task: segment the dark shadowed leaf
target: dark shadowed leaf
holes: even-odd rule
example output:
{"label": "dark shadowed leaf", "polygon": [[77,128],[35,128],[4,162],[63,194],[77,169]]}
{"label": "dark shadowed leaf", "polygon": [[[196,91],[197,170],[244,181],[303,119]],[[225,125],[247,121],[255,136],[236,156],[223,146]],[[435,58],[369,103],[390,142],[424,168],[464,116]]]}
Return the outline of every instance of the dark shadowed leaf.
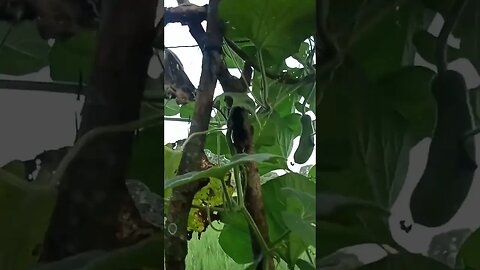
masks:
{"label": "dark shadowed leaf", "polygon": [[93,66],[93,61],[95,49],[96,37],[96,32],[82,32],[66,40],[57,40],[54,44],[50,52],[49,58],[50,66],[50,75],[53,81],[63,81],[78,82],[79,78],[79,73],[82,72],[82,77],[84,82],[88,82],[91,74],[91,69]]}
{"label": "dark shadowed leaf", "polygon": [[445,265],[430,258],[428,258],[422,255],[414,254],[402,254],[389,255],[376,262],[371,263],[358,268],[358,270],[400,270],[411,269],[434,270],[447,270],[452,269]]}
{"label": "dark shadowed leaf", "polygon": [[245,37],[250,39],[259,50],[260,48],[263,52],[266,65],[276,64],[291,55],[297,52],[301,43],[315,31],[315,0],[304,0],[300,6],[296,0],[248,0],[244,1],[226,0],[220,3],[219,9],[221,18],[226,21],[227,33],[227,37]]}
{"label": "dark shadowed leaf", "polygon": [[0,40],[6,38],[4,44],[0,48],[0,73],[11,75],[22,75],[38,71],[48,64],[48,55],[50,48],[46,40],[43,40],[39,35],[34,22],[30,21],[21,22],[13,27],[7,37],[6,36],[10,27],[10,24],[2,21],[0,24]]}

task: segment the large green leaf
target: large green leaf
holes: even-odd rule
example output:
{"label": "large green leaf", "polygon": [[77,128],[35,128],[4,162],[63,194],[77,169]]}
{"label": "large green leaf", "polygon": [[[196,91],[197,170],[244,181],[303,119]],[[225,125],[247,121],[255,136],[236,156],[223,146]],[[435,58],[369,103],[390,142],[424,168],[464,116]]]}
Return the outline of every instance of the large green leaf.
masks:
{"label": "large green leaf", "polygon": [[[48,64],[48,55],[50,48],[47,41],[42,39],[39,35],[34,22],[22,22],[12,26],[8,23],[4,22],[0,22],[0,40],[6,38],[4,44],[0,48],[0,73],[11,75],[22,75],[38,71]],[[9,34],[8,33],[10,26],[12,28]]]}
{"label": "large green leaf", "polygon": [[317,193],[316,201],[318,206],[317,211],[317,216],[320,220],[325,221],[348,224],[349,223],[357,223],[359,221],[355,214],[353,217],[351,213],[370,212],[375,213],[376,215],[388,217],[390,214],[389,210],[381,207],[371,202],[350,197],[346,197],[341,195],[324,193]]}
{"label": "large green leaf", "polygon": [[[293,148],[293,139],[300,135],[301,130],[300,121],[300,115],[293,113],[288,114],[282,117],[277,112],[273,112],[270,114],[259,114],[260,119],[260,123],[256,122],[253,122],[255,147],[258,152],[263,152],[270,153],[281,156],[286,160],[290,155]],[[285,161],[281,163],[259,164],[258,168],[261,175],[267,173],[272,170],[279,169],[284,169],[288,167]]]}
{"label": "large green leaf", "polygon": [[434,72],[427,68],[418,66],[408,66],[386,75],[380,80],[381,92],[379,94],[386,102],[408,122],[410,129],[417,138],[419,140],[431,135],[433,129],[435,118],[435,104],[431,90],[431,82],[435,74]]}
{"label": "large green leaf", "polygon": [[400,4],[384,0],[368,5],[362,10],[361,19],[357,31],[362,34],[355,33],[358,38],[351,49],[351,53],[355,61],[361,65],[364,69],[366,76],[371,79],[377,79],[385,74],[396,70],[407,64],[408,65],[413,64],[414,56],[414,49],[411,43],[412,35],[423,25],[423,5],[418,1],[406,1]]}
{"label": "large green leaf", "polygon": [[253,256],[251,244],[249,225],[243,214],[239,211],[235,212],[229,212],[222,215],[222,220],[225,224],[225,225],[219,237],[219,243],[225,253],[231,257],[236,263],[240,264],[244,264],[249,263],[253,261]]}
{"label": "large green leaf", "polygon": [[56,196],[56,190],[52,187],[30,184],[23,179],[0,167],[0,212],[2,216],[2,222],[0,222],[0,268],[7,270],[22,270],[27,269],[35,264],[39,256],[44,237],[50,222],[50,217],[54,208]]}
{"label": "large green leaf", "polygon": [[282,159],[281,157],[273,154],[261,153],[263,154],[240,154],[234,155],[229,163],[221,166],[215,166],[203,171],[197,171],[189,172],[185,174],[179,175],[169,179],[165,179],[164,189],[172,188],[183,185],[187,184],[196,180],[211,177],[219,179],[223,179],[224,175],[234,167],[238,165],[246,163],[251,161],[256,162],[266,162],[271,160],[275,160]]}
{"label": "large green leaf", "polygon": [[220,3],[219,11],[222,19],[226,21],[227,31],[227,37],[245,37],[250,39],[254,43],[257,48],[262,50],[264,57],[267,66],[278,63],[298,51],[300,44],[307,38],[315,33],[315,21],[316,17],[314,0],[304,0],[300,5],[298,1],[292,0],[247,0],[243,1],[229,0],[225,0]]}
{"label": "large green leaf", "polygon": [[332,223],[330,222],[318,221],[317,226],[316,237],[321,240],[321,244],[318,245],[317,250],[317,257],[323,257],[329,255],[338,250],[349,246],[353,246],[358,244],[369,243],[373,242],[374,238],[367,232],[365,230],[360,224],[350,225],[349,226]]}
{"label": "large green leaf", "polygon": [[78,82],[80,73],[81,71],[83,81],[88,81],[91,74],[91,70],[93,66],[94,53],[96,48],[96,32],[81,32],[66,40],[56,40],[50,52],[49,58],[50,66],[50,73],[52,80],[59,81],[63,81]]}
{"label": "large green leaf", "polygon": [[414,144],[413,135],[420,138],[427,136],[429,128],[425,125],[433,125],[433,117],[428,116],[433,109],[428,85],[431,72],[422,68],[407,68],[388,74],[376,83],[370,82],[352,62],[348,62],[351,66],[344,66],[337,70],[336,75],[324,95],[322,103],[317,112],[317,143],[319,151],[317,159],[321,189],[325,191],[363,199],[387,207],[393,203],[405,179],[406,169],[405,163],[408,159],[408,149]]}
{"label": "large green leaf", "polygon": [[400,270],[411,269],[434,270],[447,270],[452,269],[445,265],[430,258],[421,255],[413,254],[409,254],[399,253],[401,254],[389,255],[376,262],[368,264],[358,268],[358,270]]}
{"label": "large green leaf", "polygon": [[[307,222],[314,222],[313,218],[315,210],[312,206],[312,196],[314,196],[315,185],[305,177],[299,174],[294,173],[276,177],[262,186],[262,191],[269,229],[269,236],[272,241],[278,240],[291,227],[293,232],[290,232],[284,240],[280,242],[277,248],[283,259],[290,265],[294,265],[299,256],[302,254],[315,237],[314,232],[311,232],[309,237],[313,239],[307,239],[304,230],[306,228],[311,231],[313,227]],[[221,234],[219,240],[224,251],[238,263],[247,263],[253,261],[248,224],[244,217],[240,212],[228,214],[225,218],[226,225]],[[285,222],[284,218],[288,218],[293,217],[291,224]],[[286,197],[284,191],[291,195],[290,199]],[[300,208],[302,209],[301,214],[297,215]]]}
{"label": "large green leaf", "polygon": [[[267,101],[273,110],[283,117],[294,112],[293,104],[298,101],[299,101],[301,96],[307,96],[314,86],[315,81],[303,81],[293,84],[285,84],[279,81],[265,78],[268,92],[267,95]],[[263,100],[263,94],[262,77],[260,72],[255,72],[253,77],[252,86],[252,95],[258,100]],[[285,65],[284,65],[279,72],[282,70],[293,70]]]}
{"label": "large green leaf", "polygon": [[[286,231],[291,231],[283,240],[279,242],[277,248],[282,259],[286,261],[288,265],[295,265],[297,259],[306,249],[311,244],[315,244],[314,239],[305,239],[307,236],[315,238],[312,225],[315,209],[312,205],[312,199],[315,195],[315,183],[311,182],[308,178],[300,174],[294,173],[290,173],[278,177],[269,181],[262,186],[262,190],[270,238],[273,242],[281,238]],[[285,219],[293,218],[286,223]],[[285,192],[291,195],[287,197]]]}

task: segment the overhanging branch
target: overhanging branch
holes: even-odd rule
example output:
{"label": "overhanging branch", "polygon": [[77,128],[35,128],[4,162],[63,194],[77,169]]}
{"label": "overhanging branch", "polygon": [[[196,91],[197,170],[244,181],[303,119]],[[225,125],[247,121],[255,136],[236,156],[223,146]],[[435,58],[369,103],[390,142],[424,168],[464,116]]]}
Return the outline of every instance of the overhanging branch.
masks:
{"label": "overhanging branch", "polygon": [[[34,81],[12,80],[0,80],[0,90],[15,90],[36,91],[51,92],[55,93],[72,94],[76,94],[82,96],[85,94],[79,91],[79,85],[74,83],[62,82],[46,82]],[[155,92],[146,91],[143,94],[143,101],[150,102],[163,102],[163,97],[154,93]],[[87,84],[82,84],[83,88],[87,87]]]}
{"label": "overhanging branch", "polygon": [[192,4],[184,4],[176,7],[166,8],[164,15],[164,20],[165,24],[172,23],[180,23],[184,25],[193,22],[201,22],[207,19],[207,13],[208,5],[200,6]]}

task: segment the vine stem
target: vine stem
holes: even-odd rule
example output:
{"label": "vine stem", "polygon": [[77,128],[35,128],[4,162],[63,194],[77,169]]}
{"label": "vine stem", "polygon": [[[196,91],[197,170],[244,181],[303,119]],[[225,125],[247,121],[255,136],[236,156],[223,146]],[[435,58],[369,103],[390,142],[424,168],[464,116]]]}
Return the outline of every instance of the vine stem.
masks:
{"label": "vine stem", "polygon": [[261,71],[262,75],[261,81],[262,85],[262,96],[263,102],[266,107],[267,110],[270,110],[270,106],[268,102],[268,88],[266,80],[266,74],[265,67],[263,59],[263,54],[261,49],[258,50],[258,55],[260,66]]}
{"label": "vine stem", "polygon": [[52,177],[51,185],[55,186],[59,184],[67,169],[70,164],[73,160],[86,145],[90,143],[95,139],[99,137],[107,134],[123,132],[131,131],[153,125],[161,123],[161,120],[163,120],[163,114],[158,114],[146,118],[118,125],[113,125],[94,128],[83,135],[66,154],[64,158],[61,161],[56,171]]}
{"label": "vine stem", "polygon": [[265,254],[269,254],[272,252],[271,251],[260,232],[252,217],[246,208],[245,205],[241,205],[240,208],[240,209],[246,218],[248,223],[249,223],[253,230],[265,253]]}
{"label": "vine stem", "polygon": [[306,106],[307,102],[311,97],[315,91],[316,89],[316,81],[315,83],[314,81],[313,86],[308,95],[308,97],[305,97],[304,101],[303,102],[303,110],[302,115],[304,115],[306,111]]}
{"label": "vine stem", "polygon": [[437,41],[436,51],[437,65],[436,63],[438,73],[442,73],[446,71],[448,62],[447,57],[447,44],[448,38],[455,26],[460,16],[468,1],[469,0],[457,0],[453,5],[453,6],[446,17]]}
{"label": "vine stem", "polygon": [[195,132],[189,135],[189,136],[182,145],[179,150],[182,151],[183,151],[184,146],[194,137],[199,135],[208,134],[215,132],[220,132],[218,131],[226,130],[226,128],[213,128],[215,129],[211,129],[204,131]]}
{"label": "vine stem", "polygon": [[13,28],[14,24],[10,24],[7,30],[0,43],[0,49],[2,49],[5,44],[7,39],[11,32]]}

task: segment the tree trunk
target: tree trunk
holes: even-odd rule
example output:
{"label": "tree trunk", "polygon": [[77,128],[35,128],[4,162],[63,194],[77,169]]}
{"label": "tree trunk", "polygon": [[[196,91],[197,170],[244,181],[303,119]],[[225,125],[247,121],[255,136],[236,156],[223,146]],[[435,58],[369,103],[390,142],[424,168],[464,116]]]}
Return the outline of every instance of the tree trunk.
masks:
{"label": "tree trunk", "polygon": [[[131,151],[132,131],[103,137],[85,147],[74,160],[60,183],[57,203],[45,241],[41,261],[52,261],[92,249],[104,249],[108,250],[137,242],[145,237],[139,230],[143,224],[125,185],[125,176]],[[90,83],[87,89],[85,102],[82,112],[82,121],[77,139],[93,128],[106,125],[119,124],[138,119],[140,107],[155,33],[154,23],[156,14],[157,0],[102,0],[101,17],[94,65]]]}

